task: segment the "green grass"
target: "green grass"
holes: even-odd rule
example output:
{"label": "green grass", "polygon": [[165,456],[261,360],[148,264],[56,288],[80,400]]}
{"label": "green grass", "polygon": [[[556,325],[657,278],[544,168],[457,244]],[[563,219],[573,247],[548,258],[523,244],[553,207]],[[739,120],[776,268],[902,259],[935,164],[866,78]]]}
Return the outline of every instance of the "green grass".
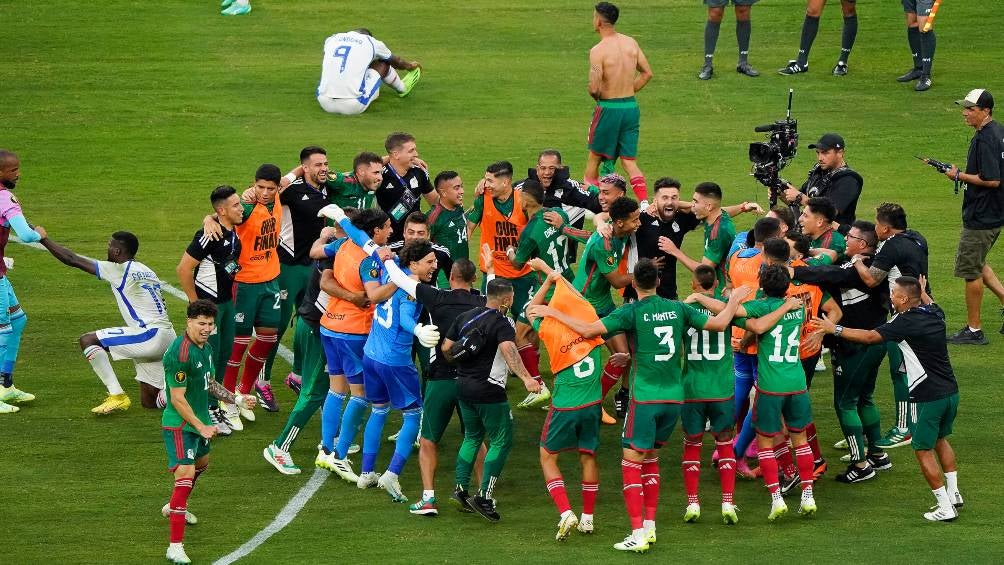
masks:
{"label": "green grass", "polygon": [[[528,167],[542,147],[558,147],[579,177],[591,102],[586,93],[587,49],[594,43],[588,2],[388,2],[379,5],[322,1],[255,2],[251,17],[218,17],[213,1],[0,2],[2,145],[20,153],[24,173],[18,191],[29,219],[80,253],[101,257],[112,230],[132,229],[141,239],[140,258],[168,281],[217,184],[244,185],[262,161],[292,166],[302,145],[326,146],[333,166],[344,171],[359,150],[380,150],[386,133],[402,129],[416,135],[422,155],[434,169],[456,168],[472,188],[487,163],[503,158]],[[722,29],[715,80],[699,83],[704,11],[696,0],[625,2],[621,28],[640,39],[656,75],[639,97],[644,116],[639,163],[649,176],[676,175],[688,188],[710,178],[725,186],[727,202],[767,198],[747,174],[746,143],[756,140],[752,126],[782,117],[787,87],[793,87],[804,146],[825,131],[838,130],[848,142],[848,161],[867,179],[858,214],[866,218],[880,201],[900,201],[931,244],[931,281],[953,329],[963,323],[962,283],[950,277],[961,206],[947,181],[911,158],[916,152],[960,163],[971,135],[951,101],[980,86],[1004,96],[997,46],[1004,38],[993,3],[950,2],[939,17],[934,89],[921,95],[891,80],[910,65],[899,2],[864,3],[849,76],[839,80],[828,73],[839,49],[840,13],[836,6],[826,8],[808,74],[790,79],[774,74],[796,51],[804,3],[799,0],[764,0],[755,8],[751,62],[765,74],[754,80],[731,73],[735,47],[730,13]],[[75,344],[78,334],[121,323],[108,288],[34,250],[8,245],[18,264],[10,277],[30,318],[17,371],[18,384],[40,397],[18,415],[3,417],[4,562],[151,562],[162,558],[168,530],[158,511],[170,492],[157,414],[137,407],[122,415],[96,420],[89,411],[103,393]],[[717,478],[707,465],[701,484],[707,515],[698,525],[683,525],[678,434],[664,455],[660,539],[653,556],[703,562],[755,555],[774,560],[798,554],[807,562],[999,562],[1004,555],[998,517],[1004,512],[996,486],[1003,452],[996,427],[1003,337],[996,335],[997,309],[991,296],[983,310],[994,343],[985,348],[951,348],[963,399],[954,437],[967,509],[954,525],[926,524],[920,516],[932,499],[907,447],[892,451],[895,467],[871,482],[850,488],[833,482],[839,454],[825,447],[833,469],[817,488],[818,517],[767,525],[768,497],[759,483],[740,482],[736,497],[742,522],[729,529],[716,523]],[[602,481],[595,536],[554,543],[555,513],[538,468],[536,441],[544,412],[517,413],[517,441],[498,493],[503,521],[495,526],[448,510],[437,520],[414,518],[382,496],[329,480],[293,523],[245,560],[441,562],[533,561],[575,562],[624,560],[609,548],[628,529],[620,496],[618,429],[604,428],[600,453]],[[202,522],[187,534],[188,553],[202,562],[227,554],[265,526],[308,478],[316,421],[292,452],[308,475],[282,478],[263,461],[259,452],[280,428],[294,398],[280,390],[281,414],[263,416],[240,435],[214,443],[212,469],[200,482],[190,502]],[[323,39],[330,33],[366,24],[393,49],[426,65],[422,82],[407,100],[386,93],[362,117],[340,118],[321,113],[313,98]],[[829,397],[831,378],[820,374],[813,392],[818,425],[825,446],[839,437]],[[441,449],[440,498],[451,480],[456,435],[451,433]],[[798,180],[813,163],[805,148],[784,175]],[[578,504],[576,465],[569,457],[562,463],[574,504]],[[402,479],[408,495],[419,495],[418,468],[411,462]],[[877,390],[884,416],[891,416],[890,384],[883,375]],[[121,379],[129,381],[131,366],[116,363]],[[181,303],[172,300],[174,319],[181,326]],[[686,248],[697,253],[701,238],[692,235]]]}

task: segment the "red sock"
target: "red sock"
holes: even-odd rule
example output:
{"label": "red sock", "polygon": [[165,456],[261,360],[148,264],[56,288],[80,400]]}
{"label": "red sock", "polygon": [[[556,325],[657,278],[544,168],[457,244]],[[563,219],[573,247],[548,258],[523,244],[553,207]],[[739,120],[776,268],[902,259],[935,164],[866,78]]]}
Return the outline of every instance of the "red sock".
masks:
{"label": "red sock", "polygon": [[772,495],[779,492],[780,486],[778,480],[778,466],[773,449],[760,447],[758,451],[758,458],[763,480],[766,486]]}
{"label": "red sock", "polygon": [[539,365],[539,354],[537,349],[533,344],[528,344],[518,348],[518,352],[523,363],[530,375],[532,377],[543,385],[543,381],[540,376]]}
{"label": "red sock", "polygon": [[732,504],[736,477],[736,459],[733,445],[731,440],[722,441],[716,442],[716,446],[719,458],[718,461],[718,468],[722,493],[722,502]]}
{"label": "red sock", "polygon": [[796,469],[787,441],[774,446],[773,451],[779,467],[783,471],[786,476],[790,477],[794,476]]}
{"label": "red sock", "polygon": [[698,494],[698,489],[700,473],[702,441],[700,437],[684,438],[684,446],[682,462],[683,478],[686,492],[688,500],[688,504],[695,503],[699,503]]}
{"label": "red sock", "polygon": [[240,384],[239,391],[243,394],[248,394],[252,389],[261,371],[268,356],[277,343],[277,334],[266,334],[257,336],[251,345],[245,362]]}
{"label": "red sock", "polygon": [[807,488],[811,490],[814,478],[814,461],[811,449],[808,444],[804,444],[795,448],[795,453],[799,474],[803,491]]}
{"label": "red sock", "polygon": [[644,519],[654,521],[656,514],[659,496],[660,486],[660,475],[658,461],[658,457],[644,459],[642,463],[642,474],[641,474],[644,498]]}
{"label": "red sock", "polygon": [[236,336],[233,343],[231,355],[226,366],[223,385],[229,392],[235,392],[236,382],[245,352],[250,342],[250,336]]}
{"label": "red sock", "polygon": [[642,175],[630,177],[630,183],[635,194],[639,201],[646,200],[647,198],[646,178]]}
{"label": "red sock", "polygon": [[592,482],[582,481],[583,514],[594,514],[597,495],[599,486],[598,482]]}
{"label": "red sock", "polygon": [[184,531],[186,522],[187,500],[192,489],[193,483],[193,479],[189,478],[175,479],[173,494],[169,502],[170,510],[170,543],[182,543],[184,536]]}
{"label": "red sock", "polygon": [[604,365],[601,381],[601,398],[605,398],[609,391],[620,379],[626,368],[621,366],[615,366],[609,361]]}
{"label": "red sock", "polygon": [[571,509],[566,490],[562,477],[559,477],[546,481],[546,487],[560,514],[562,514]]}
{"label": "red sock", "polygon": [[805,428],[808,444],[812,451],[814,461],[822,459],[821,453],[817,436],[817,431],[814,422],[810,422]]}
{"label": "red sock", "polygon": [[641,480],[642,468],[642,464],[624,459],[622,459],[622,468],[623,494],[632,529],[637,530],[643,528],[643,519],[642,515],[643,501],[642,478]]}

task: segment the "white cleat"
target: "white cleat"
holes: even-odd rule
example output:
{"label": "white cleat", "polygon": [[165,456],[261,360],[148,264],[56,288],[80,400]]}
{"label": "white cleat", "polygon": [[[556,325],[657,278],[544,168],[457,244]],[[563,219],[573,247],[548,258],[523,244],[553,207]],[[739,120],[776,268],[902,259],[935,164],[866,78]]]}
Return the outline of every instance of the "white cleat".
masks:
{"label": "white cleat", "polygon": [[0,400],[0,414],[7,414],[19,412],[20,408],[19,407],[8,404]]}
{"label": "white cleat", "polygon": [[532,408],[543,405],[546,405],[551,398],[551,394],[546,385],[542,385],[540,392],[530,392],[521,402],[517,404],[517,408]]}
{"label": "white cleat", "polygon": [[17,404],[30,402],[36,399],[33,394],[17,389],[13,385],[9,387],[0,386],[0,402],[4,402],[10,404]]}
{"label": "white cleat", "polygon": [[212,425],[216,426],[218,435],[225,437],[230,436],[233,432],[229,426],[228,421],[222,409],[223,408],[209,409],[210,418]]}
{"label": "white cleat", "polygon": [[587,534],[594,534],[594,524],[592,518],[587,518],[583,517],[579,519],[578,524],[576,528],[580,533]]}
{"label": "white cleat", "polygon": [[250,422],[254,422],[256,419],[253,409],[249,409],[242,406],[238,406],[239,413],[242,418]]}
{"label": "white cleat", "polygon": [[772,500],[771,510],[768,516],[768,521],[773,522],[788,513],[788,509],[787,506],[782,497]]}
{"label": "white cleat", "polygon": [[845,450],[849,448],[848,443],[846,438],[844,438],[834,443],[833,447],[836,449],[840,449]]}
{"label": "white cleat", "polygon": [[555,537],[556,541],[563,541],[567,539],[572,530],[578,526],[579,521],[576,515],[570,509],[561,515],[558,525],[558,530]]}
{"label": "white cleat", "polygon": [[[187,525],[194,525],[198,523],[198,520],[196,516],[190,512],[186,511],[185,516],[185,520]],[[169,503],[162,506],[162,516],[165,518],[169,518],[171,512]]]}
{"label": "white cleat", "polygon": [[[361,481],[361,477],[353,472],[350,459],[338,459],[336,454],[333,452],[328,455],[327,463],[331,470],[342,479],[348,482],[357,484]],[[373,485],[361,486],[359,488],[368,488]]]}
{"label": "white cleat", "polygon": [[621,542],[614,544],[614,549],[639,553],[645,553],[650,547],[650,543],[645,539],[639,539],[634,536],[634,534],[630,534]]}
{"label": "white cleat", "polygon": [[[347,455],[352,455],[360,452],[361,449],[359,444],[351,444],[347,451]],[[335,437],[333,440],[333,445],[337,446],[339,442],[339,438]],[[320,449],[320,444],[319,447]]]}
{"label": "white cleat", "polygon": [[378,487],[379,478],[380,478],[378,474],[374,472],[366,472],[358,476],[356,483],[359,489],[366,489]]}
{"label": "white cleat", "polygon": [[689,503],[685,510],[685,513],[683,518],[684,522],[691,523],[695,522],[700,518],[701,512],[701,508],[699,503]]}
{"label": "white cleat", "polygon": [[809,517],[813,515],[817,512],[817,506],[814,498],[810,496],[811,497],[803,497],[801,501],[800,506],[798,513],[804,517]]}
{"label": "white cleat", "polygon": [[397,503],[405,503],[409,500],[403,493],[399,481],[398,475],[387,470],[383,475],[380,476],[377,482],[378,487],[387,491],[393,501]]}
{"label": "white cleat", "polygon": [[263,457],[281,473],[285,475],[291,475],[300,474],[301,470],[293,461],[289,453],[285,451],[273,444],[269,444],[263,451]]}
{"label": "white cleat", "polygon": [[182,543],[171,543],[168,548],[166,553],[166,557],[169,562],[179,565],[186,565],[191,563],[191,559],[187,556]]}
{"label": "white cleat", "polygon": [[722,503],[722,513],[723,523],[727,525],[732,525],[738,523],[737,507],[731,503]]}
{"label": "white cleat", "polygon": [[944,509],[936,505],[932,511],[924,513],[924,518],[929,521],[934,521],[951,522],[958,518],[959,512],[953,507],[949,509]]}
{"label": "white cleat", "polygon": [[220,401],[220,407],[222,410],[229,428],[233,431],[243,431],[244,427],[240,417],[240,413],[236,405]]}

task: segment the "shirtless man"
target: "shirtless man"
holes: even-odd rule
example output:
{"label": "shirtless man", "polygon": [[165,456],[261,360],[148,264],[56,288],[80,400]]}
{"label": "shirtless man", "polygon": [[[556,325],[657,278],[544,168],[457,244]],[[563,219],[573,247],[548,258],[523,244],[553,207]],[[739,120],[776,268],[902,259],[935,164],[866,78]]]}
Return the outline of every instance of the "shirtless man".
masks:
{"label": "shirtless man", "polygon": [[620,9],[608,2],[600,2],[594,7],[593,26],[602,39],[590,51],[589,93],[597,102],[589,129],[588,140],[589,153],[585,173],[586,185],[598,185],[599,168],[601,160],[615,160],[619,157],[639,201],[647,198],[646,180],[636,161],[640,113],[634,94],[643,88],[653,76],[647,60],[636,40],[615,30]]}

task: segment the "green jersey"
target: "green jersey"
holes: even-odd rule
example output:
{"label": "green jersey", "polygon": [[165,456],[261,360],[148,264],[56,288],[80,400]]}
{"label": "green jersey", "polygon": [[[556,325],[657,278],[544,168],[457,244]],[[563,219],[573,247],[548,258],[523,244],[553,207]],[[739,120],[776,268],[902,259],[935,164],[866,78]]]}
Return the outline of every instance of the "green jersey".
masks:
{"label": "green jersey", "polygon": [[684,367],[683,360],[687,353],[683,346],[689,328],[703,329],[709,317],[689,304],[656,296],[649,296],[637,301],[623,305],[601,320],[608,332],[628,331],[633,353],[633,369],[630,392],[633,401],[639,403],[682,403],[685,399],[683,380]]}
{"label": "green jersey", "polygon": [[197,418],[205,425],[211,425],[208,402],[208,381],[213,379],[215,372],[213,364],[214,352],[208,343],[199,348],[184,334],[175,339],[163,356],[165,376],[167,403],[162,415],[162,426],[166,428],[178,428],[184,424],[184,430],[194,433],[199,433],[192,425],[184,420],[171,403],[171,388],[184,388],[186,400]]}
{"label": "green jersey", "polygon": [[[484,198],[491,197],[490,192],[486,191],[487,192],[476,198],[471,209],[466,212],[466,219],[475,224],[480,224],[482,219],[484,207]],[[493,201],[494,206],[498,211],[507,216],[511,216],[514,209],[515,198],[511,196],[508,200],[501,202],[497,200]]]}
{"label": "green jersey", "polygon": [[329,201],[343,208],[350,208],[367,209],[373,206],[375,192],[367,190],[358,183],[352,172],[336,173],[333,178],[329,176],[325,184],[328,191]]}
{"label": "green jersey", "polygon": [[531,217],[520,235],[515,255],[515,263],[521,265],[526,264],[531,258],[540,257],[553,269],[570,281],[573,277],[567,258],[567,238],[562,228],[549,225],[544,218],[544,212],[551,211],[557,213],[561,216],[565,226],[569,223],[569,216],[560,208],[543,208]]}
{"label": "green jersey", "polygon": [[820,236],[812,240],[809,247],[818,248],[830,249],[838,253],[838,259],[846,253],[846,240],[845,236],[835,230],[831,229]]}
{"label": "green jersey", "polygon": [[833,264],[833,260],[827,255],[823,254],[824,255],[820,255],[812,257],[806,257],[802,259],[807,266],[816,266],[829,265]]}
{"label": "green jersey", "polygon": [[715,267],[718,284],[716,288],[716,293],[721,293],[725,286],[726,278],[724,270],[727,264],[729,251],[736,237],[736,230],[733,222],[728,213],[722,210],[719,218],[714,222],[709,224],[705,220],[704,249],[703,256],[711,261]]}
{"label": "green jersey", "polygon": [[605,275],[617,271],[628,238],[612,237],[604,238],[598,233],[593,233],[587,241],[573,285],[589,302],[594,308],[598,315],[602,316],[614,310],[615,306],[611,296],[611,286]]}
{"label": "green jersey", "polygon": [[[758,389],[768,394],[779,395],[789,395],[806,391],[806,380],[799,353],[800,339],[805,318],[804,307],[786,313],[780,322],[769,331],[761,335],[758,347]],[[784,304],[784,298],[762,297],[743,304],[749,318],[762,317],[779,308]],[[746,318],[739,318],[735,324],[741,328],[745,329]]]}
{"label": "green jersey", "polygon": [[[588,355],[554,375],[554,386],[551,403],[556,410],[568,410],[586,407],[602,401],[601,377],[602,373],[601,346],[592,348]],[[542,319],[537,317],[532,323],[533,328],[539,333]]]}
{"label": "green jersey", "polygon": [[[687,331],[688,342],[684,389],[686,401],[718,401],[733,398],[735,390],[735,379],[731,341],[731,325],[724,332],[717,332],[690,327]],[[709,318],[714,315],[702,306],[695,304],[697,310]],[[721,294],[716,294],[715,299],[724,300]]]}
{"label": "green jersey", "polygon": [[441,204],[437,204],[430,212],[428,216],[431,241],[447,248],[453,261],[459,258],[469,258],[469,237],[464,209],[460,205],[451,210],[445,208]]}

